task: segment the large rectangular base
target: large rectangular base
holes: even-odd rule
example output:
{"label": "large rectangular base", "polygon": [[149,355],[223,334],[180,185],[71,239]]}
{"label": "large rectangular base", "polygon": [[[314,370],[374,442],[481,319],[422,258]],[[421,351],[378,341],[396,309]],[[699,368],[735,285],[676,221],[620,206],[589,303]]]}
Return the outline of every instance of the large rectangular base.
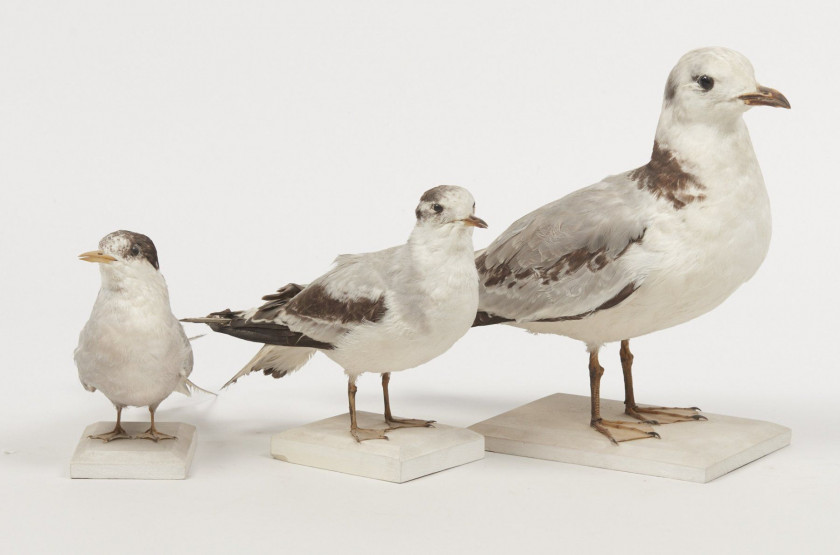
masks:
{"label": "large rectangular base", "polygon": [[[466,429],[435,423],[433,428],[402,428],[387,431],[388,440],[375,439],[357,443],[350,433],[349,415],[343,414],[274,435],[271,442],[271,456],[283,461],[381,480],[400,483],[484,458],[484,438],[479,434]],[[385,429],[386,425],[383,416],[364,412],[357,412],[357,421],[360,428]]]}
{"label": "large rectangular base", "polygon": [[[118,439],[106,443],[98,439],[92,439],[88,436],[110,432],[114,428],[115,422],[99,422],[87,426],[70,461],[70,478],[122,479],[185,479],[188,473],[196,447],[197,432],[195,426],[177,422],[156,422],[156,429],[164,434],[174,435],[177,439],[160,440],[156,443],[145,439]],[[123,422],[122,427],[131,437],[143,432],[149,428],[149,422]]]}
{"label": "large rectangular base", "polygon": [[[554,394],[473,425],[469,428],[484,435],[488,451],[704,483],[710,481],[787,445],[791,442],[791,429],[768,422],[704,413],[709,421],[685,422],[654,427],[662,439],[643,439],[613,445],[603,436],[590,427],[590,401],[588,397],[563,394]],[[624,411],[623,402],[601,399],[601,414],[608,419],[614,419]]]}

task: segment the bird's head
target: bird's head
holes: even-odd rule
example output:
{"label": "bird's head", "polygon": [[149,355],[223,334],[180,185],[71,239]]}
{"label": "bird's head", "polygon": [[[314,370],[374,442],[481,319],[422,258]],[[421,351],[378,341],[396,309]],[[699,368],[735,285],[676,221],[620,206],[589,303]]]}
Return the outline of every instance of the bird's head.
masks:
{"label": "bird's head", "polygon": [[746,57],[735,51],[720,47],[709,47],[690,51],[681,58],[668,77],[664,97],[664,110],[672,110],[674,118],[683,121],[713,125],[724,125],[736,120],[749,108],[756,105],[790,108],[790,104],[782,93],[757,83],[752,65]]}
{"label": "bird's head", "polygon": [[86,252],[79,255],[81,260],[100,264],[104,276],[118,279],[123,276],[134,275],[140,275],[152,272],[157,273],[159,266],[156,248],[151,239],[145,235],[123,230],[110,233],[100,240],[98,250]]}
{"label": "bird's head", "polygon": [[487,223],[474,215],[475,203],[474,198],[467,189],[458,186],[442,185],[428,190],[423,194],[415,211],[417,222],[417,226],[442,228],[471,230],[475,227],[482,228],[487,228]]}

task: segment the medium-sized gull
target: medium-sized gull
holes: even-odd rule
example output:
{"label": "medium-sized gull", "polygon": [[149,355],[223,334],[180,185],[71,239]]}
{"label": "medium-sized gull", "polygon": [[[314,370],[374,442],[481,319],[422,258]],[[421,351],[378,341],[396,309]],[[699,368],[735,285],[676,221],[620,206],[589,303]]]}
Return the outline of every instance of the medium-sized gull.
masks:
{"label": "medium-sized gull", "polygon": [[256,371],[279,378],[298,370],[319,350],[343,367],[347,375],[351,434],[356,440],[387,439],[385,430],[358,428],[356,418],[355,400],[357,377],[364,372],[381,373],[386,421],[391,428],[432,426],[433,421],[394,418],[391,412],[388,388],[390,373],[418,366],[444,353],[471,328],[478,306],[478,277],[474,262],[472,235],[473,227],[486,228],[486,222],[474,216],[474,199],[466,189],[454,186],[438,186],[424,193],[416,210],[416,224],[406,244],[377,252],[337,257],[334,268],[305,287],[290,284],[263,299],[269,301],[257,309],[236,312],[227,310],[184,321],[208,324],[214,331],[265,344],[252,360],[227,383],[226,387],[248,373]]}
{"label": "medium-sized gull", "polygon": [[767,254],[772,231],[768,194],[742,115],[752,106],[791,107],[781,92],[757,84],[751,64],[743,55],[725,48],[702,48],[685,54],[669,74],[650,163],[604,180],[540,208],[516,221],[475,259],[480,276],[480,308],[475,325],[505,323],[534,332],[564,335],[587,343],[591,393],[591,426],[615,442],[611,428],[622,441],[659,436],[648,428],[629,422],[601,419],[599,389],[603,369],[598,360],[599,348],[607,342],[621,341],[620,357],[625,378],[625,414],[648,424],[704,419],[695,409],[644,408],[635,403],[631,371],[633,358],[629,348],[629,339],[686,322],[715,308],[755,273]]}
{"label": "medium-sized gull", "polygon": [[101,286],[89,319],[82,330],[74,357],[82,384],[89,392],[99,390],[116,406],[117,418],[114,431],[90,437],[106,441],[130,437],[121,426],[121,410],[127,406],[148,406],[151,422],[149,430],[134,437],[156,441],[175,437],[159,432],[155,427],[155,412],[159,404],[175,390],[190,396],[190,388],[200,389],[188,380],[193,366],[192,349],[181,325],[171,311],[167,286],[159,268],[157,252],[154,243],[146,235],[120,230],[109,234],[100,241],[98,250],[78,255],[82,261],[100,263]]}

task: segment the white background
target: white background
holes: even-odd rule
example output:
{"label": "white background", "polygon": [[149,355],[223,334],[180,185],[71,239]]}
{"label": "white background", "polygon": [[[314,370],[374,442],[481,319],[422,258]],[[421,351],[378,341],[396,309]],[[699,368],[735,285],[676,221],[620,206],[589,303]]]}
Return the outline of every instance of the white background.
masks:
{"label": "white background", "polygon": [[[0,399],[0,548],[5,552],[292,552],[607,552],[820,552],[832,545],[840,506],[838,376],[837,126],[840,113],[836,3],[796,2],[555,2],[40,2],[0,1],[0,230],[3,360]],[[372,251],[404,241],[413,225],[413,210],[422,191],[441,183],[469,187],[491,228],[474,234],[480,248],[523,213],[605,176],[641,165],[648,159],[667,73],[685,50],[708,45],[727,45],[750,57],[760,82],[786,93],[794,109],[756,108],[746,115],[773,204],[774,235],[769,256],[757,276],[716,311],[688,324],[635,340],[637,398],[642,402],[700,406],[706,411],[768,420],[793,427],[793,445],[709,484],[702,485],[493,454],[482,461],[400,486],[281,463],[268,456],[270,434],[347,410],[342,370],[320,355],[301,373],[280,381],[251,375],[217,398],[174,396],[162,404],[158,419],[193,422],[201,439],[189,479],[179,482],[70,481],[68,460],[85,425],[114,417],[106,398],[81,389],[71,356],[99,286],[98,269],[75,258],[109,232],[121,228],[147,233],[156,243],[176,316],[197,316],[223,307],[246,308],[288,281],[306,282],[326,270],[337,253]],[[584,346],[567,339],[500,327],[474,330],[440,359],[393,377],[392,394],[397,413],[465,426],[554,392],[589,393]],[[195,382],[216,389],[246,362],[257,346],[224,336],[209,336],[195,343]],[[617,348],[605,349],[603,397],[622,398]],[[380,411],[378,376],[360,380],[359,408]],[[146,409],[129,409],[127,419],[146,419]]]}

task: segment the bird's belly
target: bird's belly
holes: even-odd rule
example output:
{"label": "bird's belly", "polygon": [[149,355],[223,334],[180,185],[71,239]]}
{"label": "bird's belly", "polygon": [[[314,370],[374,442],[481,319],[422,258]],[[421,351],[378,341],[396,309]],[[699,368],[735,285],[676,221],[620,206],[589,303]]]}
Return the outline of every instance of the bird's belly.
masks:
{"label": "bird's belly", "polygon": [[366,372],[382,373],[399,371],[415,367],[435,358],[445,352],[470,329],[478,306],[477,289],[461,299],[451,299],[438,311],[434,311],[421,320],[404,319],[396,317],[392,320],[386,319],[379,324],[372,324],[355,331],[340,342],[335,350],[324,352],[332,359],[342,366],[349,375],[356,375]]}
{"label": "bird's belly", "polygon": [[182,345],[161,336],[162,330],[151,330],[146,333],[135,331],[129,335],[119,327],[101,321],[98,325],[88,325],[81,333],[79,346],[74,354],[81,382],[86,386],[98,389],[115,404],[123,406],[145,406],[157,404],[168,396],[183,380],[186,351]]}

